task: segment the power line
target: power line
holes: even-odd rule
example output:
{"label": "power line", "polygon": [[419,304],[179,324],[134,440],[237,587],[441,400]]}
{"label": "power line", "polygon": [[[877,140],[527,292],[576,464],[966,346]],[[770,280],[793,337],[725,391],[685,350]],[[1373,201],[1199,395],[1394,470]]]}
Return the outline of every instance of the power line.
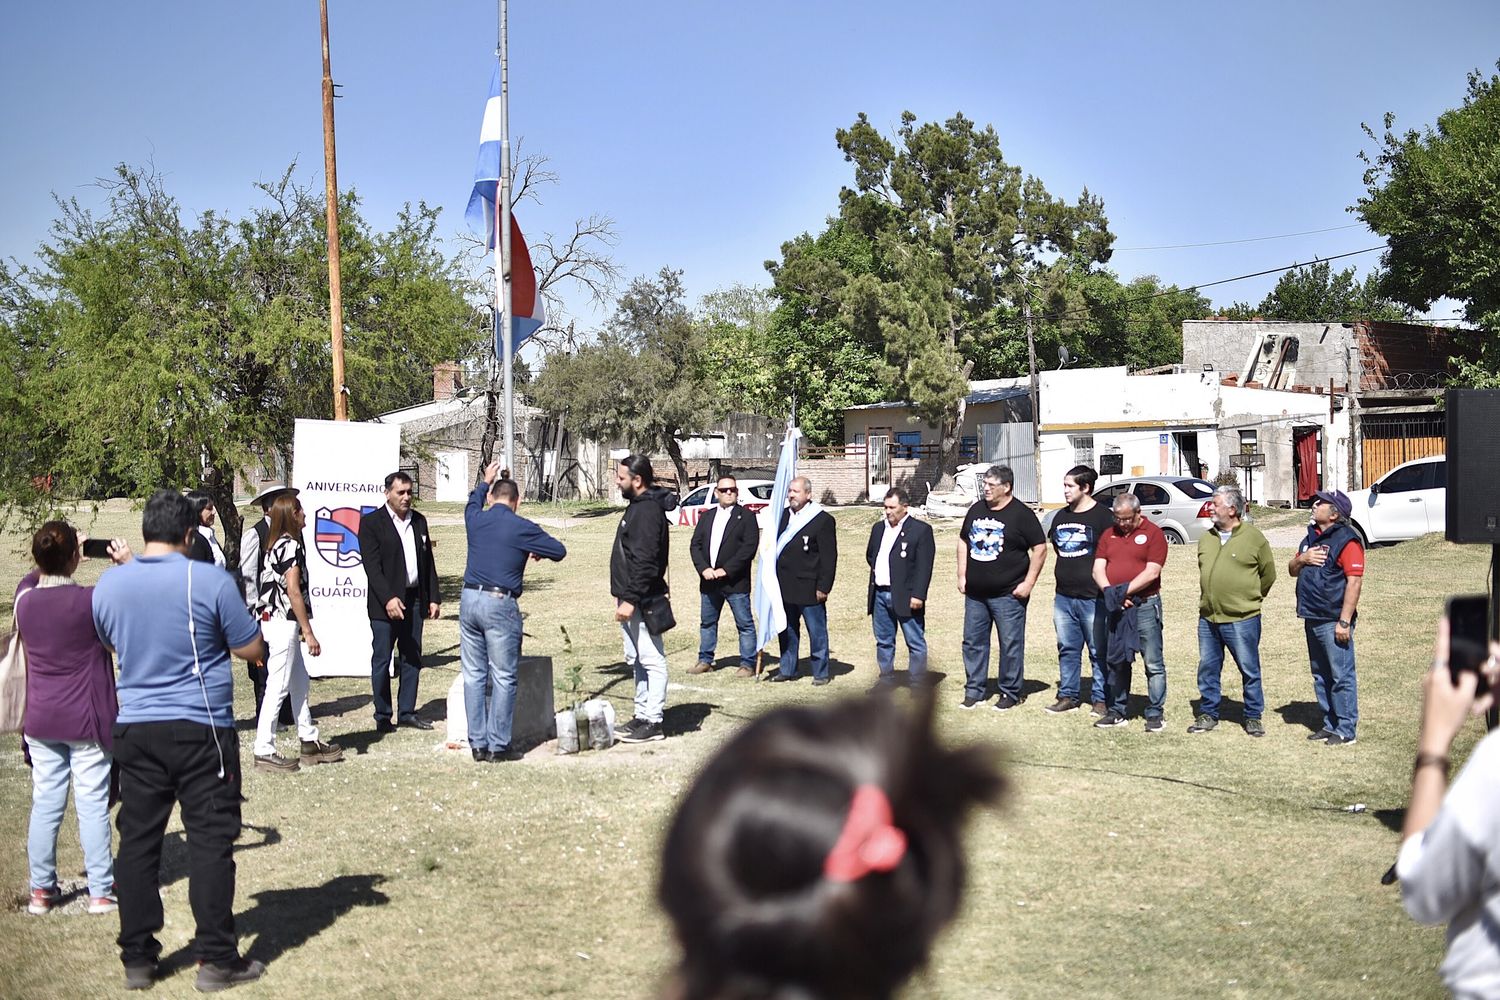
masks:
{"label": "power line", "polygon": [[1277,240],[1344,230],[1363,227],[1363,223],[1355,223],[1336,227],[1278,235],[1208,242],[1167,245],[1111,248],[1115,252],[1147,251],[1211,247]]}

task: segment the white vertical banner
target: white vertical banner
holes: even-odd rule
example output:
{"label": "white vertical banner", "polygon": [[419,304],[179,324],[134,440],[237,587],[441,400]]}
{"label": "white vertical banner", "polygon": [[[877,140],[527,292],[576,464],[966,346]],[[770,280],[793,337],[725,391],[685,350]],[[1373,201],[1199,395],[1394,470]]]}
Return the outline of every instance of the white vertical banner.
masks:
{"label": "white vertical banner", "polygon": [[370,670],[371,636],[367,607],[367,586],[358,537],[360,517],[379,510],[385,502],[384,477],[399,467],[400,426],[371,423],[298,419],[295,423],[292,486],[297,488],[306,519],[303,540],[306,547],[313,626],[322,647],[320,657],[303,656],[310,676],[367,676]]}

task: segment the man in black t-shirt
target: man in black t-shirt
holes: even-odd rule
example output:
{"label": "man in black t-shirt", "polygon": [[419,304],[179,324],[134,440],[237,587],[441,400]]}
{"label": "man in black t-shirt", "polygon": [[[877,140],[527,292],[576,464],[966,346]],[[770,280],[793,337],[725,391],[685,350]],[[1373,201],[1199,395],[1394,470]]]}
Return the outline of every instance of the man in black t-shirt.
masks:
{"label": "man in black t-shirt", "polygon": [[1025,631],[1027,602],[1046,560],[1046,539],[1034,511],[1013,497],[1013,472],[1007,465],[992,465],[983,476],[984,499],[972,505],[965,518],[957,545],[957,585],[964,598],[963,658],[966,674],[964,709],[971,709],[987,698],[991,623],[1000,640],[998,712],[1008,710],[1023,702]]}
{"label": "man in black t-shirt", "polygon": [[1058,560],[1055,568],[1056,590],[1053,611],[1059,661],[1059,681],[1056,701],[1045,710],[1058,715],[1081,707],[1081,653],[1086,645],[1092,670],[1091,697],[1096,718],[1106,714],[1104,648],[1106,631],[1104,611],[1098,607],[1100,592],[1091,572],[1100,536],[1114,524],[1112,511],[1092,498],[1098,473],[1086,464],[1071,468],[1063,480],[1065,507],[1057,512],[1047,535]]}

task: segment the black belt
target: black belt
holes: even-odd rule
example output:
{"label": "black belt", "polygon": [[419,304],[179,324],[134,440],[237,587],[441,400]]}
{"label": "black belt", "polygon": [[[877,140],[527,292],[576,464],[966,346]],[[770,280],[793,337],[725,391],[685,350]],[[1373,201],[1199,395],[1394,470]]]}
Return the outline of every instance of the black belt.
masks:
{"label": "black belt", "polygon": [[463,583],[463,589],[469,590],[473,590],[505,597],[518,598],[521,592],[511,590],[507,588],[468,583]]}
{"label": "black belt", "polygon": [[875,591],[888,591],[892,588],[888,585],[875,585]]}

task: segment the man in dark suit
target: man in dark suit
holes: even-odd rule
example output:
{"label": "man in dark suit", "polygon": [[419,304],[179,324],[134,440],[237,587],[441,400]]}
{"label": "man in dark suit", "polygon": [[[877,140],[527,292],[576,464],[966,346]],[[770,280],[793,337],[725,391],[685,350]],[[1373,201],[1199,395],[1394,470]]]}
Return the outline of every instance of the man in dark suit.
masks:
{"label": "man in dark suit", "polygon": [[[372,683],[375,719],[377,732],[394,732],[397,722],[423,731],[434,727],[416,714],[423,617],[440,617],[439,589],[426,517],[412,509],[412,479],[400,470],[385,477],[386,504],[360,519],[359,540],[367,582],[367,602],[372,634]],[[398,707],[394,722],[391,700],[390,668],[393,646],[397,653]]]}
{"label": "man in dark suit", "polygon": [[908,649],[909,679],[913,684],[922,683],[926,675],[925,606],[935,558],[934,536],[931,526],[908,515],[909,496],[904,489],[893,487],[887,491],[883,504],[885,516],[872,527],[866,553],[867,562],[871,568],[867,613],[872,616],[879,676],[876,689],[888,689],[895,686],[895,637],[898,624]]}
{"label": "man in dark suit", "polygon": [[700,646],[697,663],[687,672],[698,675],[712,669],[717,642],[718,625],[724,604],[729,603],[739,636],[740,663],[736,676],[753,677],[756,651],[756,635],[750,600],[751,566],[759,544],[760,533],[755,515],[740,505],[737,482],[733,476],[720,476],[716,485],[717,506],[704,514],[696,524],[690,546],[690,555],[700,578]]}
{"label": "man in dark suit", "polygon": [[779,636],[780,668],[768,678],[775,683],[795,680],[800,642],[800,624],[805,620],[808,630],[814,686],[821,686],[830,683],[826,602],[835,580],[837,560],[836,525],[832,516],[811,498],[811,484],[807,478],[800,476],[791,481],[788,491],[788,508],[781,513],[776,544],[777,575],[786,616],[786,629]]}

